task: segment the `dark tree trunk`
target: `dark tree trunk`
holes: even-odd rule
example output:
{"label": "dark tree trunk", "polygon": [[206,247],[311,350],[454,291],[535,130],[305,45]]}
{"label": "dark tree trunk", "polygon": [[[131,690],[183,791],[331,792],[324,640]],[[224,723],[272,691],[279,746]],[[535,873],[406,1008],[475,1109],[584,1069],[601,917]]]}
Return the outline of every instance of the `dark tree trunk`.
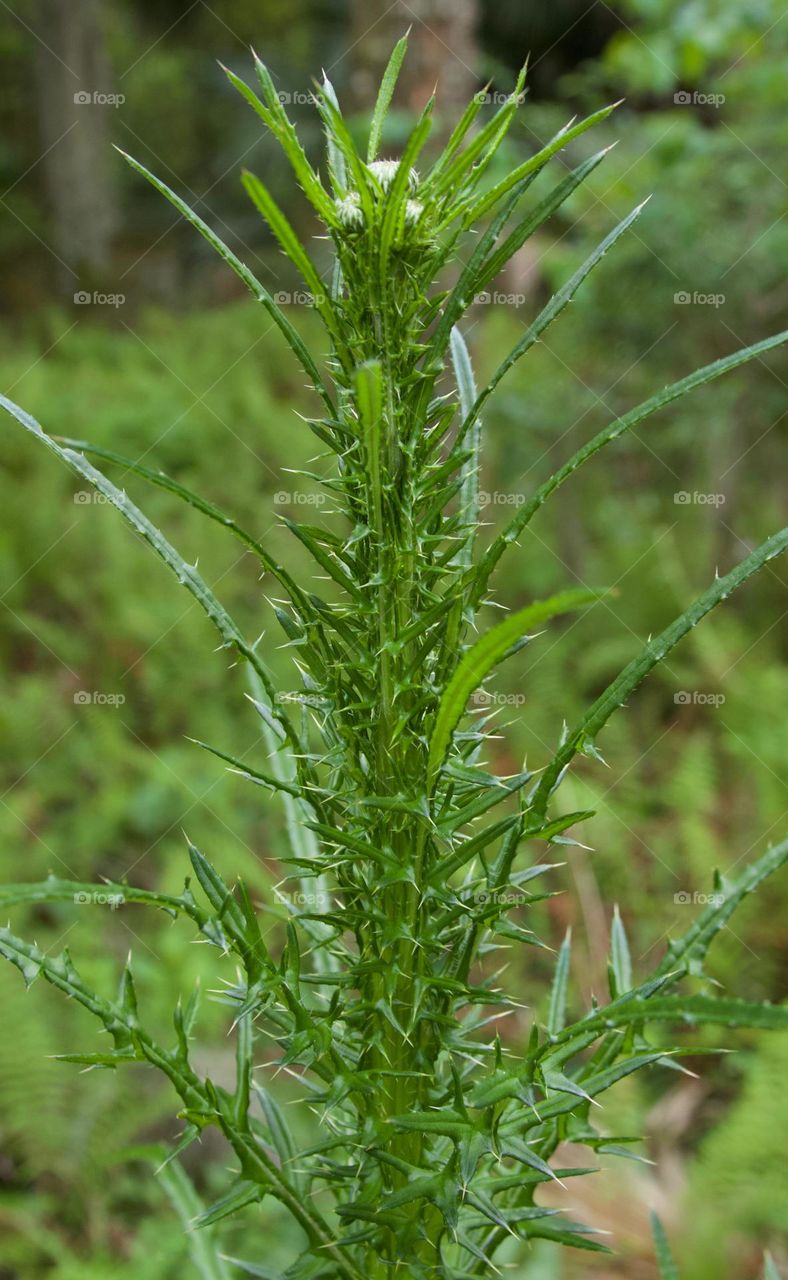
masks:
{"label": "dark tree trunk", "polygon": [[439,90],[437,108],[440,120],[450,121],[464,107],[478,85],[476,32],[479,20],[479,0],[408,0],[407,4],[388,0],[352,0],[351,58],[353,62],[351,89],[357,103],[366,107],[372,102],[393,46],[398,38],[411,26],[409,53],[403,68],[395,102],[415,112],[420,111],[437,85]]}
{"label": "dark tree trunk", "polygon": [[115,107],[106,99],[119,91],[113,83],[104,29],[106,7],[101,0],[36,0],[36,27],[41,43],[37,43],[36,72],[39,125],[43,155],[41,163],[53,227],[51,245],[59,261],[62,287],[73,290],[75,283],[108,284],[103,274],[109,261],[116,216],[112,177],[113,154],[110,143],[110,116]]}

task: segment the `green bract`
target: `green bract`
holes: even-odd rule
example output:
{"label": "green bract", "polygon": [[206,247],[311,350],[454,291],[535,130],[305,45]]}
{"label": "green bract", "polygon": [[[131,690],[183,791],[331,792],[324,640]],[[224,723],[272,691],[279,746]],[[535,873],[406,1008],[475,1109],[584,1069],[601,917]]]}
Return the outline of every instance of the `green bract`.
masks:
{"label": "green bract", "polygon": [[[310,888],[311,912],[287,902],[285,946],[270,952],[245,885],[225,883],[204,853],[189,846],[193,880],[179,897],[120,885],[79,885],[57,879],[0,890],[5,906],[59,900],[98,891],[189,917],[201,938],[238,961],[238,977],[227,991],[238,1055],[234,1089],[200,1078],[189,1057],[198,1012],[196,994],[174,1012],[174,1041],[164,1046],[148,1033],[128,968],[113,1000],[88,988],[68,954],[48,955],[3,928],[0,949],[30,984],[38,974],[90,1009],[110,1035],[111,1047],[67,1058],[101,1067],[144,1061],[166,1074],[181,1100],[184,1147],[210,1125],[222,1131],[237,1171],[221,1201],[203,1210],[176,1162],[167,1164],[166,1185],[182,1213],[201,1228],[272,1195],[302,1228],[302,1250],[285,1273],[289,1280],[490,1276],[499,1246],[513,1237],[602,1250],[591,1229],[539,1204],[540,1184],[590,1171],[553,1167],[554,1152],[565,1139],[619,1152],[615,1137],[594,1128],[592,1100],[633,1071],[672,1064],[676,1050],[649,1036],[650,1024],[787,1027],[788,1009],[680,989],[685,977],[702,978],[707,948],[743,897],[788,859],[788,840],[766,851],[735,880],[719,879],[712,902],[651,975],[635,974],[619,912],[611,930],[610,1001],[569,1022],[570,938],[558,953],[552,990],[536,1005],[527,1052],[514,1058],[488,1030],[491,1010],[506,1011],[516,1002],[495,986],[487,959],[500,944],[542,945],[511,912],[550,893],[555,867],[534,852],[589,815],[556,808],[562,775],[647,675],[701,618],[787,545],[788,530],[776,535],[715,581],[681,617],[643,648],[532,772],[499,778],[484,763],[490,720],[467,715],[469,699],[491,672],[557,616],[589,606],[600,592],[567,590],[492,623],[486,606],[496,565],[555,489],[596,452],[679,397],[785,341],[785,333],[734,353],[668,387],[607,426],[534,492],[497,537],[480,547],[479,463],[482,410],[503,376],[527,353],[641,211],[639,206],[620,222],[534,318],[486,386],[477,387],[460,324],[476,296],[604,158],[603,150],[557,180],[537,202],[524,198],[536,177],[571,140],[610,115],[609,107],[570,127],[492,186],[489,169],[521,102],[523,85],[479,128],[476,98],[432,165],[425,157],[433,103],[427,104],[398,159],[379,159],[380,141],[405,47],[400,41],[384,78],[365,156],[358,153],[328,81],[315,96],[328,143],[324,175],[313,170],[263,63],[256,64],[261,97],[229,71],[230,79],[277,140],[334,246],[334,268],[325,279],[263,182],[245,173],[245,189],[309,291],[331,347],[327,362],[313,355],[269,291],[183,200],[134,160],[128,162],[176,206],[229,264],[278,327],[316,392],[320,413],[308,424],[330,459],[326,483],[341,517],[328,529],[287,521],[326,582],[322,597],[303,585],[231,517],[163,474],[106,449],[50,437],[26,412],[3,398],[7,413],[106,498],[170,569],[246,666],[267,749],[259,769],[240,763],[224,743],[207,749],[283,800],[291,839],[290,874]],[[282,698],[261,643],[251,643],[198,573],[90,458],[135,474],[188,503],[241,541],[276,585],[276,617],[297,658],[302,687]],[[297,1068],[323,1123],[313,1144],[301,1151],[275,1098],[253,1078],[257,1037],[279,1043],[282,1063]],[[192,1252],[204,1275],[272,1274],[263,1264],[214,1259],[207,1245]],[[664,1275],[673,1275],[664,1237],[657,1231]],[[453,284],[441,285],[441,271],[457,258]]]}

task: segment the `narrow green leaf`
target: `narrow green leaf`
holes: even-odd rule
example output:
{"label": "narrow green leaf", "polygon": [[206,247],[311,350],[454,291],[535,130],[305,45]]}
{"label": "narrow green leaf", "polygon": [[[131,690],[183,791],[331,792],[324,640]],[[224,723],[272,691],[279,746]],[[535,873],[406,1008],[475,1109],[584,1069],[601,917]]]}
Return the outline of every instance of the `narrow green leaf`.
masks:
{"label": "narrow green leaf", "polygon": [[501,1153],[505,1156],[510,1156],[553,1181],[557,1181],[556,1175],[547,1163],[523,1141],[511,1135],[501,1143]]}
{"label": "narrow green leaf", "polygon": [[590,1096],[577,1082],[560,1071],[544,1067],[541,1071],[545,1089],[568,1094],[591,1101]]}
{"label": "narrow green leaf", "polygon": [[237,1183],[232,1190],[197,1215],[192,1222],[192,1228],[201,1229],[207,1227],[236,1212],[254,1203],[259,1203],[263,1195],[263,1191],[257,1184],[241,1179]]}
{"label": "narrow green leaf", "polygon": [[257,1278],[257,1280],[282,1280],[281,1272],[274,1271],[274,1270],[261,1264],[250,1262],[227,1256],[222,1259],[233,1267],[245,1274]]}
{"label": "narrow green leaf", "polygon": [[261,1105],[270,1137],[283,1165],[291,1165],[296,1158],[297,1150],[294,1138],[288,1126],[282,1109],[270,1091],[259,1085],[254,1084],[254,1091]]}
{"label": "narrow green leaf", "polygon": [[614,996],[619,996],[630,990],[632,986],[632,969],[630,952],[627,938],[618,905],[615,904],[611,930],[611,963],[616,989]]}
{"label": "narrow green leaf", "polygon": [[276,790],[283,791],[292,796],[300,797],[302,789],[296,784],[287,782],[273,775],[265,774],[230,754],[201,741],[196,739],[187,739],[220,759],[226,762],[241,776],[260,785]]}
{"label": "narrow green leaf", "polygon": [[384,211],[379,240],[379,267],[382,292],[387,292],[389,284],[389,265],[391,252],[395,244],[399,242],[404,230],[409,196],[411,171],[430,133],[434,100],[430,98],[408,139],[392,183],[384,197]]}
{"label": "narrow green leaf", "polygon": [[486,787],[471,801],[459,808],[453,808],[446,817],[441,818],[438,824],[438,829],[442,835],[450,835],[462,826],[487,812],[501,802],[521,790],[533,776],[528,770],[511,778],[502,779],[497,787]]}
{"label": "narrow green leaf", "polygon": [[226,67],[222,67],[230,82],[263,121],[279,142],[302,189],[319,214],[331,226],[336,220],[333,203],[310,165],[296,132],[274,88],[266,69],[255,53],[255,62],[258,78],[266,94],[267,106],[263,104],[251,88],[239,77]]}
{"label": "narrow green leaf", "polygon": [[772,1255],[767,1251],[764,1255],[764,1261],[763,1280],[781,1280],[780,1276],[772,1257]]}
{"label": "narrow green leaf", "polygon": [[714,900],[703,910],[685,935],[675,942],[669,944],[665,957],[654,973],[656,977],[676,972],[682,973],[685,969],[702,962],[715,935],[723,928],[745,896],[753,892],[766,878],[784,865],[788,859],[788,838],[764,852],[762,856],[751,864],[732,885],[724,881],[713,896]]}
{"label": "narrow green leaf", "polygon": [[533,806],[536,815],[544,817],[549,799],[567,765],[587,741],[592,742],[615,710],[622,705],[647,675],[697,623],[732,592],[788,547],[788,527],[766,541],[723,577],[717,579],[708,590],[699,597],[691,607],[655,638],[649,641],[639,655],[630,662],[591,707],[574,730],[569,733],[546,770],[534,795]]}
{"label": "narrow green leaf", "polygon": [[482,107],[486,90],[472,97],[454,128],[442,152],[435,162],[430,175],[430,183],[437,183],[437,180],[454,158],[472,127]]}
{"label": "narrow green leaf", "polygon": [[398,1130],[417,1131],[432,1134],[439,1134],[459,1139],[459,1138],[471,1136],[474,1131],[470,1122],[451,1110],[445,1109],[436,1111],[414,1112],[390,1117],[388,1122]]}
{"label": "narrow green leaf", "polygon": [[462,657],[442,696],[431,735],[427,773],[428,785],[432,786],[445,758],[454,731],[463,713],[469,696],[512,645],[532,628],[559,615],[578,609],[599,599],[602,592],[589,590],[570,590],[531,605],[510,616],[482,636]]}
{"label": "narrow green leaf", "polygon": [[609,117],[618,104],[612,104],[592,114],[576,124],[560,132],[554,139],[528,160],[515,168],[490,191],[480,198],[465,215],[465,225],[469,226],[475,223],[497,204],[500,199],[507,194],[509,190],[534,170],[542,168],[551,158],[576,138],[598,123]]}
{"label": "narrow green leaf", "polygon": [[421,1199],[433,1199],[441,1187],[441,1175],[436,1175],[415,1178],[405,1186],[387,1197],[382,1203],[383,1211],[390,1211]]}
{"label": "narrow green leaf", "polygon": [[258,557],[264,567],[280,583],[300,609],[304,610],[306,597],[284,568],[273,559],[259,542],[245,531],[235,520],[213,504],[193,492],[161,471],[155,471],[130,458],[116,452],[80,439],[56,436],[54,440],[65,448],[114,463],[144,479],[148,482],[171,493],[233,534]]}
{"label": "narrow green leaf", "polygon": [[178,1040],[180,1053],[183,1064],[188,1064],[189,1058],[189,1038],[195,1026],[201,1000],[201,986],[197,980],[184,1010],[180,996],[173,1012],[173,1022]]}
{"label": "narrow green leaf", "polygon": [[537,341],[550,324],[564,309],[588,275],[616,242],[628,229],[640,214],[646,203],[645,201],[633,210],[606,236],[565,284],[554,295],[527,329],[523,336],[492,376],[478,396],[471,412],[465,419],[459,433],[458,439],[462,440],[486,402],[493,393],[503,378],[514,365]]}
{"label": "narrow green leaf", "polygon": [[731,998],[696,995],[675,995],[671,996],[658,996],[648,1000],[640,999],[627,1000],[613,1009],[609,1007],[601,1011],[599,1019],[611,1026],[621,1026],[640,1021],[669,1021],[693,1026],[706,1024],[779,1030],[788,1029],[788,1005],[774,1005]]}
{"label": "narrow green leaf", "polygon": [[383,531],[383,502],[381,468],[381,458],[384,426],[383,417],[383,382],[381,365],[377,360],[360,365],[355,372],[355,394],[364,448],[369,498],[368,507],[370,518],[374,518],[374,532],[377,538],[381,538]]}
{"label": "narrow green leaf", "polygon": [[[581,1077],[582,1086],[589,1098],[593,1098],[607,1091],[621,1079],[644,1068],[664,1061],[665,1051],[657,1052],[630,1055],[621,1059],[613,1065],[603,1070]],[[527,1127],[532,1127],[548,1120],[575,1110],[577,1106],[577,1099],[569,1095],[540,1103],[538,1109],[538,1118],[530,1116],[527,1122]]]}
{"label": "narrow green leaf", "polygon": [[[45,432],[32,416],[1,394],[0,405],[74,472],[90,482],[119,512],[175,575],[179,583],[189,591],[220,633],[225,646],[235,648],[252,666],[262,681],[271,700],[275,703],[275,692],[269,675],[259,658],[254,647],[245,640],[237,625],[192,565],[187,564],[162,533],[127,496],[81,454],[61,446]],[[274,715],[285,730],[293,746],[300,751],[302,747],[289,719],[279,704],[275,704]]]}
{"label": "narrow green leaf", "polygon": [[136,1023],[138,1011],[136,991],[129,958],[122,973],[117,1001],[118,1006],[129,1024]]}
{"label": "narrow green leaf", "polygon": [[367,162],[371,163],[377,157],[385,121],[392,99],[401,68],[408,46],[408,37],[407,33],[395,45],[382,80],[371,121],[367,157]]}
{"label": "narrow green leaf", "polygon": [[86,1067],[91,1067],[115,1069],[121,1063],[139,1061],[139,1057],[132,1048],[108,1053],[60,1054],[52,1055],[54,1060]]}
{"label": "narrow green leaf", "polygon": [[160,1166],[157,1171],[159,1180],[176,1212],[184,1232],[191,1260],[201,1280],[230,1280],[230,1272],[218,1252],[213,1234],[209,1229],[200,1233],[192,1232],[191,1226],[204,1210],[199,1197],[191,1181],[178,1160],[170,1160]]}
{"label": "narrow green leaf", "polygon": [[550,1036],[555,1036],[563,1030],[566,1018],[567,997],[571,957],[571,928],[569,926],[558,954],[553,982],[551,989],[548,1015],[547,1020],[547,1029]]}
{"label": "narrow green leaf", "polygon": [[355,580],[345,567],[337,554],[325,550],[307,526],[283,517],[283,522],[288,529],[307,549],[320,567],[351,597],[359,601],[363,600],[363,592],[357,585]]}
{"label": "narrow green leaf", "polygon": [[[446,300],[430,343],[431,359],[438,362],[442,357],[459,320],[474,302],[479,289],[483,287],[479,282],[485,276],[485,265],[501,231],[524,191],[533,179],[529,179],[516,188],[504,206],[484,231]],[[475,398],[475,393],[465,412],[466,416]]]}
{"label": "narrow green leaf", "polygon": [[528,1173],[523,1170],[514,1175],[504,1176],[497,1174],[480,1177],[477,1184],[489,1192],[499,1192],[532,1186],[551,1181],[554,1177],[561,1181],[574,1177],[579,1177],[589,1175],[599,1171],[598,1167],[588,1166],[569,1168],[561,1167],[551,1170],[550,1177],[533,1172]]}
{"label": "narrow green leaf", "polygon": [[301,364],[327,408],[330,416],[334,417],[336,412],[333,401],[313,359],[300,336],[275,301],[270,293],[249,268],[229,249],[196,212],[192,209],[172,190],[140,163],[118,148],[120,153],[129,165],[155,187],[200,233],[240,278],[247,288],[268,313],[281,332]]}
{"label": "narrow green leaf", "polygon": [[208,860],[191,842],[187,841],[190,860],[198,881],[211,905],[227,922],[231,926],[235,937],[244,938],[245,928],[243,912],[233,896],[232,892],[220,875]]}
{"label": "narrow green leaf", "polygon": [[541,1239],[572,1248],[608,1254],[613,1253],[608,1247],[590,1239],[583,1233],[591,1232],[595,1229],[580,1224],[566,1223],[561,1228],[539,1227],[529,1228],[526,1233],[528,1238]]}
{"label": "narrow green leaf", "polygon": [[788,341],[788,329],[774,336],[715,361],[671,385],[626,413],[597,434],[536,490],[492,543],[480,563],[475,575],[473,598],[476,603],[483,598],[493,570],[507,547],[514,542],[549,496],[582,465],[601,449],[670,403],[737,367]]}
{"label": "narrow green leaf", "polygon": [[346,130],[338,130],[336,126],[337,119],[342,122],[340,106],[335,90],[330,80],[325,75],[321,87],[325,99],[330,109],[321,112],[324,120],[329,167],[329,171],[336,189],[341,196],[347,188],[347,169],[345,148],[350,140]]}
{"label": "narrow green leaf", "polygon": [[556,836],[560,835],[570,827],[580,822],[586,821],[596,816],[596,810],[580,810],[563,815],[543,825],[535,827],[528,827],[524,834],[524,838],[554,841]]}
{"label": "narrow green leaf", "polygon": [[[520,104],[526,69],[522,68],[514,90],[486,124],[472,137],[468,145],[459,153],[453,137],[443,155],[433,169],[428,179],[430,195],[451,197],[463,187],[462,179],[475,165],[478,177],[486,161],[493,158],[508,130]],[[461,123],[464,128],[466,122],[465,117]]]}
{"label": "narrow green leaf", "polygon": [[660,1274],[661,1280],[679,1280],[678,1273],[673,1260],[666,1235],[661,1222],[657,1214],[652,1211],[651,1218],[651,1227]]}
{"label": "narrow green leaf", "polygon": [[195,598],[220,632],[227,645],[245,647],[245,643],[237,627],[203,581],[194,567],[187,564],[161,533],[128,498],[123,490],[117,488],[81,455],[56,443],[27,412],[1,395],[0,405],[74,472],[86,479],[116,507],[131,526],[153,549]]}
{"label": "narrow green leaf", "polygon": [[340,109],[336,94],[329,80],[324,79],[317,104],[326,129],[331,168],[342,193],[347,188],[349,176],[352,180],[360,198],[362,208],[368,221],[372,220],[374,213],[373,193],[369,174],[358,153],[352,137]]}
{"label": "narrow green leaf", "polygon": [[534,209],[524,216],[496,251],[488,256],[473,283],[472,291],[475,295],[495,279],[525,242],[554,214],[576,189],[598,166],[611,150],[610,146],[596,153],[572,170]]}
{"label": "narrow green leaf", "polygon": [[245,169],[242,173],[242,184],[256,207],[268,224],[286,255],[300,272],[307,287],[312,293],[313,305],[323,320],[341,359],[348,360],[343,336],[328,289],[288,220],[260,179]]}
{"label": "narrow green leaf", "polygon": [[[457,563],[467,568],[472,563],[474,542],[480,514],[479,477],[481,442],[481,421],[477,414],[469,433],[468,448],[470,453],[462,467],[462,483],[459,495],[460,524],[471,531],[465,537],[456,559]],[[451,330],[450,340],[452,360],[459,396],[460,408],[463,422],[470,415],[477,398],[477,390],[468,348],[457,326]]]}
{"label": "narrow green leaf", "polygon": [[44,881],[32,883],[0,885],[0,905],[5,906],[61,901],[85,905],[92,903],[117,908],[127,903],[149,904],[175,914],[187,914],[199,924],[204,922],[205,914],[189,896],[184,895],[180,897],[140,888],[122,882],[79,882],[51,876]]}

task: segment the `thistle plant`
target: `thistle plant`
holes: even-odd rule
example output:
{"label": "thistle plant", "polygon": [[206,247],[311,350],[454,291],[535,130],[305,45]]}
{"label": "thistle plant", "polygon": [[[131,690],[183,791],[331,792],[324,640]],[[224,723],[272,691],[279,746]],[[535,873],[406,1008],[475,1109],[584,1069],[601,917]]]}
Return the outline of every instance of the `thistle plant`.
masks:
{"label": "thistle plant", "polygon": [[[180,1100],[181,1133],[167,1157],[171,1162],[210,1125],[223,1133],[237,1169],[220,1201],[198,1212],[182,1173],[168,1175],[199,1229],[273,1196],[300,1227],[300,1249],[285,1273],[289,1280],[482,1277],[495,1273],[502,1249],[537,1240],[601,1251],[592,1229],[539,1202],[542,1184],[592,1172],[558,1164],[558,1148],[568,1140],[598,1152],[630,1152],[632,1139],[602,1131],[595,1118],[597,1098],[629,1073],[678,1065],[660,1025],[788,1028],[788,1009],[713,994],[703,966],[709,946],[741,901],[788,858],[788,839],[768,849],[735,879],[718,878],[711,902],[651,973],[635,975],[621,918],[612,921],[608,996],[569,1021],[570,937],[560,946],[550,992],[500,989],[501,949],[543,945],[529,925],[529,908],[552,893],[560,864],[546,846],[571,844],[570,828],[593,814],[561,810],[560,782],[578,755],[598,757],[597,737],[646,676],[703,617],[787,546],[788,530],[777,533],[710,585],[679,618],[643,647],[535,768],[497,776],[491,717],[467,714],[470,696],[553,619],[591,606],[605,591],[572,587],[503,616],[490,612],[496,567],[552,494],[594,455],[674,401],[786,341],[786,332],[735,352],[674,383],[610,423],[533,491],[498,535],[486,540],[480,517],[479,469],[484,408],[508,370],[529,351],[640,213],[641,205],[621,220],[534,318],[485,386],[477,386],[461,327],[474,298],[605,159],[601,149],[533,198],[529,187],[570,142],[610,116],[610,106],[567,128],[501,178],[491,165],[521,103],[524,72],[507,102],[480,124],[481,96],[472,101],[434,163],[424,163],[434,102],[427,103],[398,159],[380,158],[381,136],[406,46],[401,40],[391,56],[361,155],[327,79],[314,92],[328,147],[322,174],[311,166],[264,64],[255,63],[260,96],[229,70],[226,74],[279,144],[333,249],[333,270],[325,277],[262,181],[246,172],[245,189],[312,296],[330,347],[326,358],[313,353],[261,281],[179,196],[132,158],[127,159],[214,247],[274,322],[313,387],[319,409],[304,425],[322,446],[324,484],[337,514],[329,528],[285,521],[323,579],[320,594],[297,578],[232,517],[162,473],[105,448],[49,435],[19,406],[1,401],[18,423],[107,499],[195,599],[246,672],[267,750],[258,766],[236,759],[226,742],[208,748],[284,806],[290,839],[287,873],[305,892],[270,906],[283,922],[269,946],[247,885],[222,879],[206,851],[189,845],[191,876],[177,895],[122,884],[87,885],[54,878],[1,890],[6,905],[72,900],[75,893],[103,892],[187,918],[200,938],[213,946],[237,1050],[234,1089],[197,1074],[190,1045],[198,1029],[198,992],[187,992],[173,1013],[174,1039],[163,1045],[149,1032],[128,966],[113,998],[90,989],[67,952],[54,957],[3,928],[0,949],[31,984],[39,975],[94,1013],[112,1045],[63,1058],[103,1069],[144,1061],[166,1075]],[[270,640],[251,642],[200,575],[97,464],[115,465],[189,504],[256,556],[276,599],[270,605],[294,662],[298,688],[282,691],[272,674]],[[306,1148],[297,1144],[270,1082],[277,1064],[294,1073],[318,1125]],[[532,1009],[530,1039],[518,1052],[501,1042],[494,1023],[523,1002]],[[261,1260],[207,1263],[202,1252],[202,1274],[273,1276]]]}

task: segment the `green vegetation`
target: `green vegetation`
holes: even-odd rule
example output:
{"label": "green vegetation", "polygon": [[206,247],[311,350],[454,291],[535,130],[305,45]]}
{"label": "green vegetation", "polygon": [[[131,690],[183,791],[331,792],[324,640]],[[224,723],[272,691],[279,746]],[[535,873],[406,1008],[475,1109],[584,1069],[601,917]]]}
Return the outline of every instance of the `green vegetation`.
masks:
{"label": "green vegetation", "polygon": [[[282,793],[290,840],[286,893],[270,893],[262,920],[280,922],[273,944],[252,901],[260,870],[245,873],[233,851],[216,858],[228,879],[190,842],[192,869],[200,891],[135,888],[112,874],[99,884],[81,875],[3,889],[8,904],[145,902],[190,918],[204,940],[240,964],[235,977],[206,951],[205,972],[221,976],[237,1048],[234,1082],[202,1070],[190,1045],[199,989],[187,983],[175,1013],[176,1047],[163,1049],[160,1001],[141,1019],[129,965],[114,1002],[95,994],[94,977],[3,930],[0,948],[30,983],[39,973],[101,1020],[115,1047],[65,1058],[98,1068],[145,1061],[163,1071],[180,1095],[186,1129],[172,1160],[213,1126],[223,1134],[239,1164],[237,1179],[195,1222],[205,1229],[268,1198],[293,1218],[305,1236],[288,1276],[389,1275],[395,1258],[411,1276],[487,1274],[491,1258],[518,1238],[601,1249],[588,1228],[560,1217],[535,1197],[542,1183],[587,1171],[548,1164],[567,1139],[617,1157],[632,1143],[592,1124],[593,1098],[636,1070],[675,1067],[675,1052],[702,1055],[709,1044],[669,1040],[662,1023],[784,1029],[788,1022],[780,1006],[707,993],[706,950],[741,900],[788,857],[784,841],[731,877],[717,878],[710,902],[644,982],[636,975],[619,912],[612,919],[608,999],[567,1022],[571,954],[568,936],[524,1055],[485,1033],[491,1009],[515,1012],[521,1001],[501,994],[495,967],[500,944],[541,945],[533,927],[552,895],[523,888],[555,866],[528,864],[530,842],[573,843],[564,833],[594,816],[589,807],[550,812],[566,769],[581,753],[599,760],[596,737],[644,678],[703,617],[785,548],[786,533],[765,538],[634,656],[559,738],[552,728],[538,770],[493,771],[493,717],[466,716],[466,702],[500,663],[530,649],[532,628],[570,611],[611,609],[603,590],[562,589],[492,625],[488,602],[492,576],[546,500],[589,458],[675,400],[778,346],[785,334],[722,357],[612,420],[535,491],[481,551],[475,546],[486,496],[479,483],[482,410],[502,379],[538,341],[612,245],[632,227],[640,205],[604,236],[518,336],[511,353],[478,391],[458,324],[473,302],[605,156],[595,154],[522,212],[518,201],[556,153],[610,114],[599,110],[499,178],[492,163],[518,108],[521,85],[473,136],[477,100],[434,163],[416,173],[430,127],[429,103],[397,162],[377,160],[377,147],[403,47],[393,58],[362,161],[326,81],[318,102],[328,137],[329,195],[300,148],[266,68],[257,64],[262,100],[252,104],[281,145],[334,243],[337,264],[329,287],[265,186],[247,174],[246,189],[310,291],[330,344],[329,360],[314,356],[270,292],[172,191],[150,178],[219,250],[268,313],[319,393],[322,417],[306,422],[334,463],[308,478],[332,499],[332,525],[284,521],[326,582],[319,597],[240,521],[233,485],[233,518],[137,460],[80,439],[47,437],[31,416],[4,398],[4,407],[123,516],[175,575],[249,671],[267,761],[252,764],[237,737],[209,749],[254,783]],[[204,576],[89,458],[110,462],[172,494],[237,535],[279,593],[275,612],[303,683],[284,693],[267,645],[221,606]],[[273,1038],[325,1125],[302,1138],[251,1073],[265,1034]],[[433,292],[433,282],[479,217],[493,214],[446,292]],[[265,1276],[258,1263],[223,1262],[205,1235],[190,1250],[201,1274],[223,1276],[228,1265]],[[177,1168],[164,1181],[181,1215],[196,1212],[195,1191]],[[540,690],[545,717],[556,712]],[[457,391],[445,395],[449,368]]]}

